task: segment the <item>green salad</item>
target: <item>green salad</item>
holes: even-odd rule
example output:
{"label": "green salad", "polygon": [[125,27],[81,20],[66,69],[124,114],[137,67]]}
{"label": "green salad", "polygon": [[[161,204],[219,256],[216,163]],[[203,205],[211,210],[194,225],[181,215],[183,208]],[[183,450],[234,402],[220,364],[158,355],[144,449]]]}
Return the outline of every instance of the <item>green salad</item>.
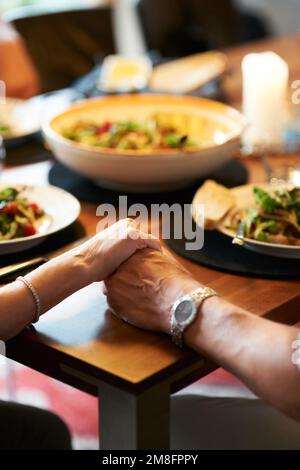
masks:
{"label": "green salad", "polygon": [[292,189],[279,188],[269,191],[263,189],[258,187],[254,187],[253,191],[255,202],[255,206],[238,212],[234,214],[231,223],[231,228],[237,230],[241,223],[243,223],[244,237],[263,242],[288,245],[300,245],[300,188],[296,187]]}
{"label": "green salad", "polygon": [[164,115],[157,115],[143,121],[128,120],[112,121],[108,121],[98,124],[84,121],[80,121],[66,128],[62,129],[61,134],[66,138],[79,143],[106,148],[124,150],[140,150],[163,149],[171,149],[186,150],[200,147],[200,142],[196,139],[191,137],[187,132],[187,127],[184,115],[181,120],[175,115],[169,119]]}

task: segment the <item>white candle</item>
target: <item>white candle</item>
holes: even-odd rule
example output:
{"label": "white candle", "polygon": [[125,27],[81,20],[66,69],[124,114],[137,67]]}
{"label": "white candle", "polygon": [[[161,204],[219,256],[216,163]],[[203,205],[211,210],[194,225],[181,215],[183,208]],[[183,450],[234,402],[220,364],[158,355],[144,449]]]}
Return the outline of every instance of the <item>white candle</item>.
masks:
{"label": "white candle", "polygon": [[273,146],[282,144],[282,138],[284,121],[285,107],[289,75],[288,66],[283,59],[273,52],[264,52],[262,53],[254,53],[246,55],[242,62],[243,84],[243,112],[249,122],[249,126],[244,135],[243,140],[244,145],[251,148],[262,145],[268,145]]}

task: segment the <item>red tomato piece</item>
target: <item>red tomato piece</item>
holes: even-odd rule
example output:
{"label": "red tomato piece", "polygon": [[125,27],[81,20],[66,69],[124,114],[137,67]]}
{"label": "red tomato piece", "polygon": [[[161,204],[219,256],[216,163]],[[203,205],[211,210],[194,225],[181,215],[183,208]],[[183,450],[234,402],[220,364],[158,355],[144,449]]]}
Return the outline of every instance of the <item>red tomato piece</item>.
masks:
{"label": "red tomato piece", "polygon": [[36,234],[36,230],[33,224],[29,222],[25,224],[23,228],[23,233],[25,237],[31,236]]}
{"label": "red tomato piece", "polygon": [[33,203],[28,204],[28,207],[32,209],[35,214],[37,214],[40,210],[39,206],[37,205],[39,204],[37,204],[33,202]]}
{"label": "red tomato piece", "polygon": [[6,206],[3,211],[7,214],[13,216],[17,213],[18,209],[18,204],[15,202],[9,202]]}
{"label": "red tomato piece", "polygon": [[109,131],[112,125],[108,120],[107,122],[103,123],[103,125],[97,128],[96,133],[98,135],[100,135],[104,133]]}

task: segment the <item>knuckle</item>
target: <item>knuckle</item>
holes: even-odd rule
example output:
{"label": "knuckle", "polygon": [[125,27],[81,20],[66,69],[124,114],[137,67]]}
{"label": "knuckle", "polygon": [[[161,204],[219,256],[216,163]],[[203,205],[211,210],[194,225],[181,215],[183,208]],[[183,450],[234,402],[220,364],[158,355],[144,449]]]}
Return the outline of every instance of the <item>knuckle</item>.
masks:
{"label": "knuckle", "polygon": [[135,240],[138,236],[138,232],[135,227],[131,226],[129,228],[128,226],[127,233],[127,238],[132,239],[130,240]]}
{"label": "knuckle", "polygon": [[127,224],[132,225],[136,225],[135,221],[133,221],[135,220],[129,217],[125,218],[127,219],[123,219],[125,220]]}

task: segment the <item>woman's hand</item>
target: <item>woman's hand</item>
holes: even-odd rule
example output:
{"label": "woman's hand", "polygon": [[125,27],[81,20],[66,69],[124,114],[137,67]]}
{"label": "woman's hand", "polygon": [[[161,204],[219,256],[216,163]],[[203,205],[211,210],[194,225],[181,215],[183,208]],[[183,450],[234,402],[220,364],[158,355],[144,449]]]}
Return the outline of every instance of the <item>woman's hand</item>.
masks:
{"label": "woman's hand", "polygon": [[99,233],[88,241],[65,255],[73,258],[75,264],[82,266],[82,274],[87,284],[97,281],[102,281],[108,277],[125,261],[137,251],[146,248],[151,248],[154,250],[161,250],[161,246],[160,241],[151,235],[140,231],[135,223],[132,219],[123,219]]}
{"label": "woman's hand", "polygon": [[[85,243],[53,259],[26,275],[26,279],[33,285],[39,297],[42,315],[70,295],[94,282],[103,280],[109,276],[125,261],[137,251],[150,247],[153,251],[162,249],[159,240],[138,230],[133,220],[124,219],[102,231]],[[28,288],[22,282],[16,281],[1,288],[0,303],[0,339],[7,339],[15,335],[34,319],[36,309],[36,305]]]}
{"label": "woman's hand", "polygon": [[162,252],[147,249],[136,253],[128,260],[118,268],[118,269],[112,276],[105,280],[105,291],[110,309],[118,316],[127,322],[144,329],[162,331],[166,333],[170,333],[170,322],[171,310],[174,302],[184,295],[201,286],[198,282],[194,280],[184,267],[178,264],[174,258],[167,254]]}

